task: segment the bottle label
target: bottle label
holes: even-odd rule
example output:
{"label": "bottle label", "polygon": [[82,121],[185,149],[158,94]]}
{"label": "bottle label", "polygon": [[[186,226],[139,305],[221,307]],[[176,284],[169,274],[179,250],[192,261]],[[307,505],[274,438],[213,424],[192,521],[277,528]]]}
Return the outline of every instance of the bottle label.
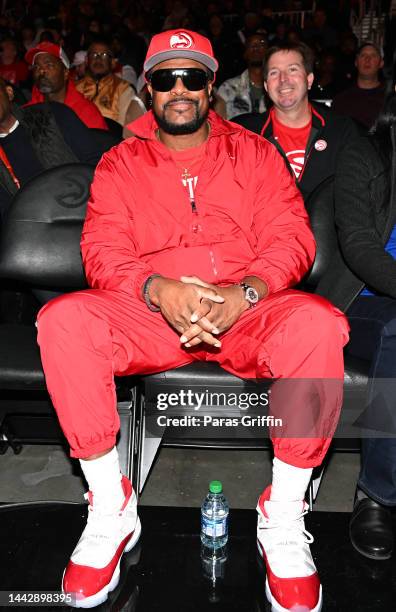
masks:
{"label": "bottle label", "polygon": [[219,537],[225,535],[227,532],[227,518],[225,518],[220,521],[215,521],[209,520],[202,516],[201,525],[201,529],[203,533],[209,537]]}

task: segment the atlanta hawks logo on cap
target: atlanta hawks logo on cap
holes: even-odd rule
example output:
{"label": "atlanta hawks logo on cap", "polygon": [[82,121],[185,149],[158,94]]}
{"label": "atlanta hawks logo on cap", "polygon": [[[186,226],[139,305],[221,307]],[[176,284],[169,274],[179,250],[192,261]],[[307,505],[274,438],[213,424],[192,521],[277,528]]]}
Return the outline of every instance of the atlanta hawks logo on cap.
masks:
{"label": "atlanta hawks logo on cap", "polygon": [[191,36],[185,32],[181,31],[176,33],[171,36],[170,41],[170,47],[173,49],[186,49],[190,48],[193,44],[193,40]]}
{"label": "atlanta hawks logo on cap", "polygon": [[155,35],[151,39],[144,64],[144,70],[145,74],[158,64],[167,60],[180,58],[193,60],[202,64],[214,73],[218,70],[218,63],[213,54],[213,50],[209,39],[196,32],[188,30],[182,30],[176,29],[169,31],[165,31]]}

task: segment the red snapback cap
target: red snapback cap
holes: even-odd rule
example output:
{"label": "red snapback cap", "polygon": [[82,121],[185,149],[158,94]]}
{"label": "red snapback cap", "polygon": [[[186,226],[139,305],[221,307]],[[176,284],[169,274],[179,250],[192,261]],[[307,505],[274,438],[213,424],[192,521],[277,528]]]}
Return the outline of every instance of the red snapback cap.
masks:
{"label": "red snapback cap", "polygon": [[188,30],[176,29],[162,32],[153,36],[149,46],[144,64],[144,72],[146,73],[157,64],[169,59],[183,58],[195,60],[201,63],[215,73],[218,68],[218,63],[214,56],[212,47],[209,39],[196,32]]}
{"label": "red snapback cap", "polygon": [[29,65],[33,65],[36,56],[41,53],[47,53],[56,57],[60,59],[67,69],[70,67],[70,63],[64,50],[58,45],[50,42],[45,41],[40,43],[33,48],[27,51],[25,55],[25,60]]}

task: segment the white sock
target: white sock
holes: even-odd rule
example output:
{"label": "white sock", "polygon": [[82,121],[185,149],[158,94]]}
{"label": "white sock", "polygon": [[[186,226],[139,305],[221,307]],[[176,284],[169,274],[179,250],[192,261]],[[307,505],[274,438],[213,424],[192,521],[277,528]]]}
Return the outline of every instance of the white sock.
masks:
{"label": "white sock", "polygon": [[286,463],[275,457],[273,461],[273,475],[270,501],[286,502],[303,500],[311,478],[312,472],[312,468],[300,468]]}
{"label": "white sock", "polygon": [[121,483],[122,475],[120,469],[118,452],[115,446],[110,452],[97,459],[89,460],[80,459],[80,464],[90,490],[93,494],[94,507],[99,504],[109,510],[120,510],[125,499],[125,495]]}

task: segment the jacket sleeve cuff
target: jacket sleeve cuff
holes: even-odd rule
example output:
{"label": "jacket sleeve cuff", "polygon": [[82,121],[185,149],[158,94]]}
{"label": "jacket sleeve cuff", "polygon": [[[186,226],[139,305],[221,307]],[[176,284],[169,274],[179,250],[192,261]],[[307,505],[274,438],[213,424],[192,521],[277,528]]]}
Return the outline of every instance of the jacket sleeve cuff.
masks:
{"label": "jacket sleeve cuff", "polygon": [[244,278],[253,276],[256,277],[266,284],[267,288],[267,293],[265,297],[275,292],[277,289],[274,283],[271,275],[263,272],[262,267],[258,270],[252,267],[244,272]]}
{"label": "jacket sleeve cuff", "polygon": [[154,270],[148,267],[140,272],[134,277],[132,290],[134,295],[144,303],[144,297],[142,291],[143,286],[148,277],[154,274]]}

